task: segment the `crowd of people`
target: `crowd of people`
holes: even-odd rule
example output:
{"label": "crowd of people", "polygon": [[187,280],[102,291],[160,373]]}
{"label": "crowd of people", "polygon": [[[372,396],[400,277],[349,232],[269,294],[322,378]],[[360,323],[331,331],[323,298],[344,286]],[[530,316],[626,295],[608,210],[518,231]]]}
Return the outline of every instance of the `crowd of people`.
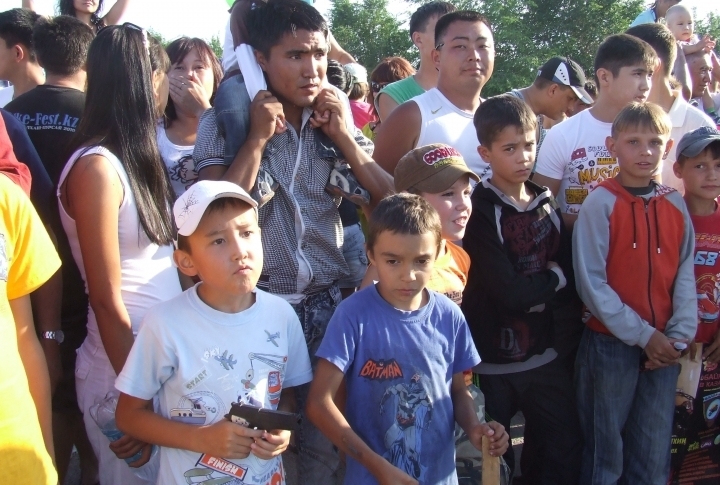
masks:
{"label": "crowd of people", "polygon": [[[445,0],[422,4],[410,17],[409,32],[421,60],[417,69],[401,57],[388,57],[375,66],[361,66],[352,56],[352,46],[340,46],[311,0],[236,0],[230,7],[222,59],[200,38],[181,37],[164,46],[143,28],[121,20],[130,0],[120,0],[102,17],[102,0],[61,0],[55,17],[41,17],[28,0],[0,15],[0,78],[12,84],[0,92],[0,340],[5,359],[0,376],[0,470],[7,483],[64,484],[73,448],[79,455],[82,485],[183,484],[481,484],[482,458],[501,457],[501,483],[557,485],[664,484],[709,485],[720,481],[720,68],[714,38],[694,35],[692,13],[678,0],[658,0],[629,26],[598,45],[593,66],[582,66],[566,56],[547,59],[530,85],[484,99],[482,90],[492,77],[496,52],[490,12],[460,10]],[[525,420],[522,455],[517,460],[508,432],[518,412]]]}

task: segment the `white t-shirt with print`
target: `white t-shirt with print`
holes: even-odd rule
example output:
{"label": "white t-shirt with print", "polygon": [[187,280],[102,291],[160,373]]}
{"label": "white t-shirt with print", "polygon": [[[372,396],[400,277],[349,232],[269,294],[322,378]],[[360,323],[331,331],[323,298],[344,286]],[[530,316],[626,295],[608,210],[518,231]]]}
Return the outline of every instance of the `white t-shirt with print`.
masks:
{"label": "white t-shirt with print", "polygon": [[[223,313],[208,306],[198,297],[197,290],[199,284],[171,300],[160,304],[148,311],[123,369],[116,381],[116,388],[121,392],[147,401],[157,395],[159,399],[159,414],[168,419],[200,426],[214,423],[224,418],[234,401],[276,409],[282,388],[300,385],[311,381],[312,371],[301,325],[291,306],[279,297],[256,289],[256,302],[245,311],[235,314]],[[251,454],[246,459],[230,460],[185,450],[162,447],[160,451],[160,469],[157,484],[177,484],[228,478],[229,483],[249,483],[261,485],[281,485],[285,483],[281,457],[270,460],[262,460]]]}
{"label": "white t-shirt with print", "polygon": [[194,162],[192,157],[194,145],[183,146],[172,143],[167,136],[165,128],[161,124],[157,126],[157,139],[159,151],[167,170],[176,198],[179,198],[193,184],[197,181],[198,175],[194,167]]}
{"label": "white t-shirt with print", "polygon": [[602,181],[614,177],[619,171],[617,160],[611,156],[606,146],[606,139],[611,133],[612,123],[607,123],[597,120],[588,109],[560,123],[548,131],[539,153],[536,169],[536,173],[557,180],[562,180],[556,199],[563,213],[578,214],[582,203],[590,192]]}

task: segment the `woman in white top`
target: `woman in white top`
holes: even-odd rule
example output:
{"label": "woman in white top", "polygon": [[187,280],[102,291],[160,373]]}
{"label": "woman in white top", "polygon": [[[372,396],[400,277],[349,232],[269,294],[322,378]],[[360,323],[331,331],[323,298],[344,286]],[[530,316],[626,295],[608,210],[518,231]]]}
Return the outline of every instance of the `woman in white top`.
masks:
{"label": "woman in white top", "polygon": [[220,63],[211,48],[203,39],[182,37],[167,45],[166,50],[171,62],[171,69],[169,74],[170,88],[170,95],[165,112],[164,120],[158,127],[157,133],[159,150],[167,169],[176,197],[181,196],[197,179],[192,154],[194,148],[200,116],[213,104],[215,93],[222,77],[222,69]]}
{"label": "woman in white top", "polygon": [[72,146],[75,150],[62,172],[59,183],[60,216],[89,297],[88,336],[78,351],[76,379],[79,406],[83,412],[87,433],[99,461],[100,481],[103,485],[145,484],[121,458],[130,458],[142,449],[143,457],[132,465],[137,466],[148,459],[151,447],[127,435],[111,445],[90,416],[89,408],[114,388],[114,380],[122,369],[144,314],[151,306],[176,296],[181,290],[177,272],[172,263],[173,226],[170,211],[174,196],[155,142],[155,122],[162,107],[158,100],[167,99],[169,61],[161,45],[136,26],[126,24],[104,28],[93,42],[88,53],[86,102],[82,119]]}

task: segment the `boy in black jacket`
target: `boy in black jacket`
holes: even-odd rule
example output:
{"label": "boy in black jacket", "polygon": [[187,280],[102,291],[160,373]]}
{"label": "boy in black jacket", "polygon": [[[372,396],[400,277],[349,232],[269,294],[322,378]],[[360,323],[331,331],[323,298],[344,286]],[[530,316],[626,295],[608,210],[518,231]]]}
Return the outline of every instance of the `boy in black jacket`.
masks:
{"label": "boy in black jacket", "polygon": [[[507,94],[486,100],[475,113],[474,122],[480,144],[479,153],[492,167],[493,177],[477,186],[472,196],[473,211],[462,244],[472,260],[462,307],[483,362],[474,369],[480,389],[485,394],[487,414],[509,429],[511,417],[519,410],[523,412],[528,426],[532,428],[521,463],[522,475],[537,484],[576,484],[579,478],[580,442],[577,413],[570,374],[556,359],[557,354],[553,347],[553,324],[551,304],[557,292],[567,285],[566,274],[571,272],[569,238],[564,227],[558,206],[549,190],[528,180],[535,158],[536,117],[524,102]],[[514,455],[511,448],[504,457],[514,469]]]}

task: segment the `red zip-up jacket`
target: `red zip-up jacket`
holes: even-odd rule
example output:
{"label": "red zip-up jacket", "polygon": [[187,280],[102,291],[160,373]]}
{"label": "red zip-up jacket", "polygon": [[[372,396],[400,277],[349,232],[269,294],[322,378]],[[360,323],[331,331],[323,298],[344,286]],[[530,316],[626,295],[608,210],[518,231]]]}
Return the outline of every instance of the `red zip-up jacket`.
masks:
{"label": "red zip-up jacket", "polygon": [[696,333],[697,317],[693,261],[694,235],[689,215],[682,197],[672,188],[656,184],[649,196],[634,196],[613,178],[601,183],[584,202],[574,229],[573,242],[573,258],[578,292],[587,308],[584,320],[588,327],[595,331],[614,336],[629,345],[638,345],[644,348],[656,328],[670,337],[692,339]]}

